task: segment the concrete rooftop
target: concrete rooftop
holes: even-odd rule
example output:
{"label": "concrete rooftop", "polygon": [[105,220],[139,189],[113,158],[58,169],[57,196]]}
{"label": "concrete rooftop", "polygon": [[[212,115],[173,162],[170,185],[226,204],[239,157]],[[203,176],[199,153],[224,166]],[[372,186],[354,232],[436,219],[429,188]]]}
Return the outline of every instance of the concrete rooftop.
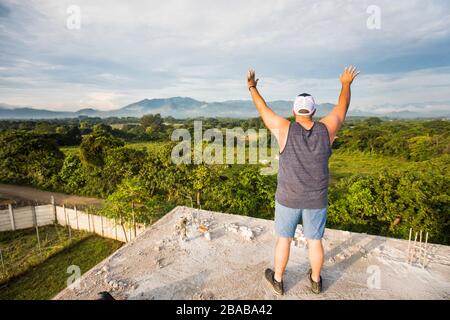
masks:
{"label": "concrete rooftop", "polygon": [[[430,244],[425,268],[406,263],[408,241],[328,229],[325,233],[324,243],[326,258],[322,275],[324,291],[321,295],[311,294],[306,274],[309,268],[307,250],[301,236],[301,227],[297,228],[299,239],[292,245],[291,258],[286,271],[285,282],[286,296],[276,298],[263,279],[264,268],[272,266],[274,247],[273,221],[193,209],[185,207],[177,207],[133,240],[84,275],[78,288],[66,288],[54,299],[95,299],[98,292],[108,291],[117,299],[450,299],[450,246]],[[187,239],[183,241],[175,229],[183,217],[187,218]],[[198,231],[199,224],[207,225],[210,233],[210,239]],[[375,275],[379,274],[379,287]]]}

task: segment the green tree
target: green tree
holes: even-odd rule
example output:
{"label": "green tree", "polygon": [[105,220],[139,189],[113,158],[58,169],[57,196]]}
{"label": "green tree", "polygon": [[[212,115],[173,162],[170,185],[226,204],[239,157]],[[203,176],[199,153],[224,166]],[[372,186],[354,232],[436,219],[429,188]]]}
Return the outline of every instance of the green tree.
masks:
{"label": "green tree", "polygon": [[202,202],[202,195],[210,190],[214,183],[217,183],[218,177],[222,171],[220,166],[205,165],[204,164],[200,165],[195,165],[190,174],[190,180],[192,187],[195,192],[195,196],[197,207],[201,208]]}
{"label": "green tree", "polygon": [[41,122],[37,123],[34,129],[34,132],[38,134],[45,134],[54,133],[55,131],[55,130],[54,126],[50,123],[46,121],[45,122]]}
{"label": "green tree", "polygon": [[105,204],[101,211],[102,214],[117,221],[123,229],[125,235],[126,235],[125,226],[132,227],[135,222],[142,223],[152,223],[168,210],[169,206],[161,204],[156,198],[149,194],[148,190],[140,177],[128,177],[121,182],[116,191],[105,199]]}
{"label": "green tree", "polygon": [[409,153],[410,159],[416,161],[421,161],[429,159],[435,152],[435,146],[431,137],[427,136],[418,136],[408,139],[408,143]]}
{"label": "green tree", "polygon": [[144,115],[141,119],[141,124],[142,126],[148,134],[151,134],[156,132],[163,131],[165,127],[164,122],[160,114],[147,114],[149,115]]}
{"label": "green tree", "polygon": [[207,209],[258,217],[273,218],[274,200],[274,195],[276,187],[276,176],[265,175],[261,175],[259,166],[248,166],[238,172],[236,176],[232,176],[224,181],[220,179],[214,183],[205,203],[205,208]]}
{"label": "green tree", "polygon": [[98,130],[89,135],[83,136],[81,145],[80,146],[81,160],[85,163],[90,165],[102,167],[104,165],[106,156],[107,150],[118,147],[121,147],[125,144],[122,140],[115,138],[107,132],[102,130]]}
{"label": "green tree", "polygon": [[95,124],[92,128],[92,130],[94,134],[99,134],[108,133],[110,134],[113,130],[111,126],[103,123],[98,123],[100,124]]}
{"label": "green tree", "polygon": [[189,175],[189,166],[185,164],[181,164],[177,165],[172,162],[171,155],[175,143],[171,142],[162,145],[148,153],[141,170],[139,174],[142,178],[146,187],[152,196],[157,195],[163,196],[167,202],[183,203],[183,201],[189,200],[189,204],[191,204],[193,200],[192,195],[192,186],[188,179]]}
{"label": "green tree", "polygon": [[105,181],[105,189],[108,194],[114,191],[116,187],[122,180],[122,179],[138,175],[142,167],[146,154],[145,152],[125,147],[119,147],[107,150],[103,169]]}
{"label": "green tree", "polygon": [[376,117],[370,117],[365,120],[365,123],[370,126],[374,126],[378,125],[383,122],[382,121],[380,118]]}
{"label": "green tree", "polygon": [[44,136],[26,132],[25,131],[6,131],[0,134],[0,169],[0,180],[7,183],[28,184],[46,188],[50,188],[53,183],[53,177],[58,174],[63,162],[64,156],[55,143]]}
{"label": "green tree", "polygon": [[78,156],[72,155],[68,155],[64,160],[64,162],[58,177],[59,178],[58,183],[62,191],[69,193],[82,194],[81,190],[83,189],[87,182],[87,178],[81,162]]}
{"label": "green tree", "polygon": [[367,232],[404,238],[408,236],[409,228],[416,230],[423,230],[430,233],[430,241],[445,243],[449,242],[448,234],[450,234],[450,197],[448,193],[450,186],[450,178],[447,173],[448,165],[440,162],[428,162],[424,168],[422,164],[412,168],[411,171],[395,172],[384,171],[379,174],[366,176],[353,176],[349,178],[343,179],[330,189],[329,196],[329,204],[328,216],[331,226],[359,232]]}

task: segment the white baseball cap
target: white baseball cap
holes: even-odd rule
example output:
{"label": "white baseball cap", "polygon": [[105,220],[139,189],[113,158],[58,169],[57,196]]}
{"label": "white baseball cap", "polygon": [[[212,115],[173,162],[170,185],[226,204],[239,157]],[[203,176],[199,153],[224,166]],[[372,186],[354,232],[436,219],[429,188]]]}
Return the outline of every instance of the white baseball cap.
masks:
{"label": "white baseball cap", "polygon": [[302,93],[295,98],[293,106],[293,110],[296,115],[303,115],[305,116],[313,114],[316,109],[316,105],[314,99],[311,95],[306,93]]}

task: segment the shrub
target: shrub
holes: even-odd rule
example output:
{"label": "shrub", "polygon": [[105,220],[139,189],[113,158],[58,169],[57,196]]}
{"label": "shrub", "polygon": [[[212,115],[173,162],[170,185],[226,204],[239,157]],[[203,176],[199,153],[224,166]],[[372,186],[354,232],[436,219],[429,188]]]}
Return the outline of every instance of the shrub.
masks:
{"label": "shrub", "polygon": [[44,136],[20,131],[5,131],[0,136],[0,181],[9,183],[26,184],[32,185],[44,188],[52,188],[52,177],[58,173],[63,163],[64,156],[55,143]]}

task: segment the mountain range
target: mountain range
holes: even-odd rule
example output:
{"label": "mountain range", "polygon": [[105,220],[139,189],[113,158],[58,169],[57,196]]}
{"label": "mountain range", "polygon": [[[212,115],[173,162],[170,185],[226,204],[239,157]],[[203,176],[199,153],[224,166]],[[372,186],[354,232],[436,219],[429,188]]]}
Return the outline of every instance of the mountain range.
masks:
{"label": "mountain range", "polygon": [[[105,117],[140,117],[146,114],[154,114],[158,113],[164,117],[171,116],[175,118],[220,117],[243,118],[255,117],[259,116],[251,100],[231,100],[219,102],[208,102],[196,100],[188,97],[171,97],[173,98],[155,99],[146,99],[130,104],[118,109],[105,111],[89,108],[82,109],[73,112],[69,111],[55,111],[30,107],[20,107],[0,103],[0,119],[39,119],[74,118],[82,116],[107,118]],[[366,117],[373,116],[395,118],[434,118],[439,117],[450,118],[450,111],[428,111],[424,113],[409,111],[392,112],[383,114],[372,112],[361,111],[350,108],[348,115]],[[268,105],[277,113],[284,116],[291,116],[292,101],[280,100],[268,102]],[[328,113],[335,105],[327,102],[317,106],[317,116],[322,116]]]}

